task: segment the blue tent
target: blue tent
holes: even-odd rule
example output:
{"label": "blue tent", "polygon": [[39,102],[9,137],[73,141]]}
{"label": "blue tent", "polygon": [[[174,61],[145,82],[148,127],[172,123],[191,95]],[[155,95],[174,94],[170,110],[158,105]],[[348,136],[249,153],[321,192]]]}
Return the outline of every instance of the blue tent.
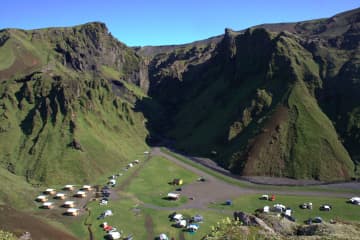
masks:
{"label": "blue tent", "polygon": [[193,222],[202,222],[203,220],[203,216],[196,214],[198,215],[195,215],[192,219]]}
{"label": "blue tent", "polygon": [[226,203],[224,204],[228,205],[232,205],[232,201],[230,200],[226,200]]}

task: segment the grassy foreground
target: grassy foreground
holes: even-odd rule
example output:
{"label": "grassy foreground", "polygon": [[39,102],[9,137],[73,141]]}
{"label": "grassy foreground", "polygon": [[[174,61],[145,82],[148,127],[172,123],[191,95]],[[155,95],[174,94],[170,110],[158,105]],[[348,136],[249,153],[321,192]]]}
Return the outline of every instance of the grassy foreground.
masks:
{"label": "grassy foreground", "polygon": [[[211,205],[210,207],[214,207],[220,209],[227,209],[239,211],[243,211],[249,213],[254,213],[257,209],[261,209],[266,205],[271,207],[277,203],[282,204],[293,209],[293,215],[296,219],[296,222],[301,223],[310,218],[318,216],[322,217],[325,221],[329,221],[331,219],[335,219],[345,221],[359,221],[359,215],[355,214],[360,210],[358,206],[348,203],[346,198],[325,197],[315,196],[300,196],[282,195],[276,196],[276,201],[272,202],[259,199],[259,194],[255,195],[248,195],[242,196],[234,200],[232,206],[225,206],[219,203]],[[313,210],[300,209],[299,205],[306,202],[313,202]],[[324,204],[330,204],[333,209],[328,212],[324,211],[320,211],[319,207]]]}

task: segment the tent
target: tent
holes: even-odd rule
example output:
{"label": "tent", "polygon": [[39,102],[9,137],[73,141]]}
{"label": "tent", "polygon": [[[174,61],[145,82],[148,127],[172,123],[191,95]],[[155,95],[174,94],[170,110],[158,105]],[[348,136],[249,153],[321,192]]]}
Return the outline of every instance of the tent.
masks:
{"label": "tent", "polygon": [[53,203],[51,202],[44,202],[41,207],[46,209],[50,209],[53,208]]}
{"label": "tent", "polygon": [[172,180],[174,181],[172,182],[174,186],[175,185],[182,185],[183,183],[183,179],[177,178]]}
{"label": "tent", "polygon": [[226,200],[225,205],[232,205],[232,201],[230,200]]}
{"label": "tent", "polygon": [[60,199],[65,199],[66,195],[63,193],[57,193],[55,196],[55,198]]}
{"label": "tent", "polygon": [[268,200],[272,201],[275,201],[276,198],[275,195],[271,195],[270,199]]}
{"label": "tent", "polygon": [[159,235],[159,240],[169,240],[169,239],[166,234],[163,233]]}
{"label": "tent", "polygon": [[269,196],[265,194],[261,196],[260,199],[263,200],[269,200]]}
{"label": "tent", "polygon": [[264,206],[263,209],[264,214],[265,213],[269,213],[270,211],[270,207],[268,206]]}
{"label": "tent", "polygon": [[82,185],[84,186],[80,189],[87,191],[89,191],[93,188],[89,185]]}
{"label": "tent", "polygon": [[74,190],[74,185],[65,185],[63,189],[63,190],[67,190],[71,191]]}
{"label": "tent", "polygon": [[70,208],[66,211],[67,215],[75,216],[78,216],[79,214],[79,209],[74,208]]}
{"label": "tent", "polygon": [[291,216],[292,212],[292,209],[288,208],[285,210],[285,211],[284,215],[287,216]]}
{"label": "tent", "polygon": [[77,193],[76,191],[75,197],[80,197],[81,198],[86,197],[86,192],[82,191],[78,191]]}
{"label": "tent", "polygon": [[56,192],[56,190],[51,188],[49,188],[44,191],[45,194],[54,195]]}
{"label": "tent", "polygon": [[198,230],[199,226],[198,224],[191,224],[187,227],[188,231],[192,232],[196,232]]}
{"label": "tent", "polygon": [[191,220],[194,222],[203,222],[204,218],[203,220],[203,216],[197,214],[196,216],[195,214],[194,218],[193,216]]}
{"label": "tent", "polygon": [[108,238],[111,239],[120,239],[121,235],[120,232],[116,231],[112,231],[108,233]]}
{"label": "tent", "polygon": [[111,179],[110,181],[109,179],[109,184],[111,185],[115,185],[116,184],[116,180],[115,179]]}
{"label": "tent", "polygon": [[306,203],[304,203],[300,205],[300,208],[305,209],[312,209],[312,203],[310,202]]}
{"label": "tent", "polygon": [[37,197],[36,200],[36,201],[41,202],[46,202],[48,200],[47,196],[43,195],[41,195]]}
{"label": "tent", "polygon": [[331,205],[325,204],[321,206],[320,205],[320,210],[325,211],[330,211],[332,209]]}
{"label": "tent", "polygon": [[167,196],[167,198],[173,200],[177,200],[180,196],[180,194],[176,193],[168,193]]}
{"label": "tent", "polygon": [[185,221],[184,219],[179,221],[176,223],[177,228],[178,227],[186,227],[187,225],[186,219]]}
{"label": "tent", "polygon": [[284,205],[280,204],[275,204],[273,207],[275,212],[282,212],[286,210],[286,207]]}
{"label": "tent", "polygon": [[183,215],[181,214],[175,214],[172,218],[173,221],[179,221],[183,219]]}
{"label": "tent", "polygon": [[360,205],[360,197],[353,197],[348,201],[351,203],[356,205]]}
{"label": "tent", "polygon": [[139,164],[141,162],[137,159],[135,160],[134,161],[135,164]]}
{"label": "tent", "polygon": [[113,216],[113,214],[111,210],[106,210],[103,215],[105,216],[103,217],[112,216]]}
{"label": "tent", "polygon": [[109,225],[105,225],[107,226],[103,226],[103,230],[105,231],[109,231],[113,230],[113,227]]}
{"label": "tent", "polygon": [[75,202],[73,201],[65,201],[63,205],[63,207],[68,208],[73,208],[75,206]]}

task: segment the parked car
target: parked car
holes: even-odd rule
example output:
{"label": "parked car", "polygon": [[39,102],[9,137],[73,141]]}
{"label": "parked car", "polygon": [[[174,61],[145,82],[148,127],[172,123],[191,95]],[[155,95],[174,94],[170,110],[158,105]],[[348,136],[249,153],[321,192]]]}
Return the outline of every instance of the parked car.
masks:
{"label": "parked car", "polygon": [[328,204],[323,204],[325,205],[321,205],[320,208],[321,211],[330,211],[332,208],[332,206]]}
{"label": "parked car", "polygon": [[313,223],[322,223],[323,221],[324,220],[320,217],[316,217],[313,219]]}

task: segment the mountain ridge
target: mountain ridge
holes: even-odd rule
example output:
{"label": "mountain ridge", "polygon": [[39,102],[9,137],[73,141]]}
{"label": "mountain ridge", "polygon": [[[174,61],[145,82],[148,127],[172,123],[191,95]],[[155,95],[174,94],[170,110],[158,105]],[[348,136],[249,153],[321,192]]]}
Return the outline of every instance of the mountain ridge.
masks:
{"label": "mountain ridge", "polygon": [[113,37],[104,23],[94,22],[67,28],[49,28],[33,30],[6,29],[0,31],[0,57],[0,67],[1,165],[10,172],[24,176],[28,182],[55,183],[67,180],[89,180],[110,170],[112,164],[123,164],[150,145],[158,143],[165,139],[176,148],[196,155],[210,157],[234,173],[242,175],[261,175],[322,180],[327,181],[351,179],[355,175],[354,164],[360,163],[359,140],[359,82],[356,76],[359,71],[359,28],[360,10],[356,9],[327,19],[313,20],[296,23],[262,25],[239,31],[225,29],[224,35],[181,45],[162,46],[128,47]]}

